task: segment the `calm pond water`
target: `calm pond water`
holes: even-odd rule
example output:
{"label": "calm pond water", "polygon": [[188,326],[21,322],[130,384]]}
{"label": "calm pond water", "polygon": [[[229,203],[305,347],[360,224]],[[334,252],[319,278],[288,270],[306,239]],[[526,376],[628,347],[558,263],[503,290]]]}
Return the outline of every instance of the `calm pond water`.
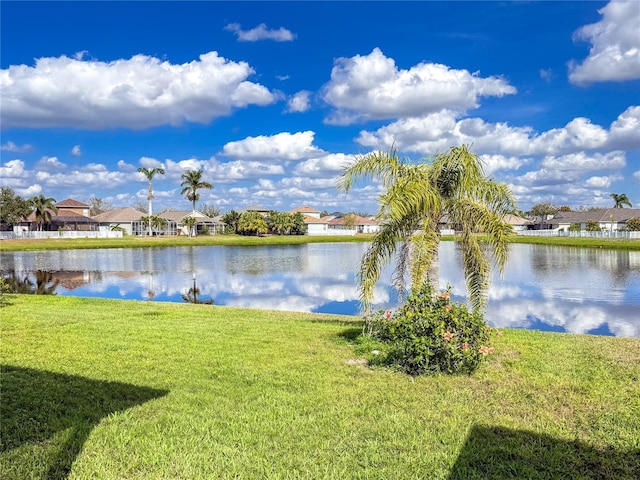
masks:
{"label": "calm pond water", "polygon": [[[332,243],[289,246],[237,247],[220,246],[148,249],[82,250],[0,253],[0,271],[24,289],[46,291],[66,296],[97,297],[161,301],[210,303],[222,305],[323,313],[359,314],[356,275],[362,254],[368,246],[364,243]],[[491,326],[632,337],[640,337],[640,252],[630,252],[514,244],[503,279],[494,273],[486,316]],[[460,259],[455,242],[442,242],[439,265],[441,288],[452,285],[454,301],[464,301],[466,293]],[[375,291],[376,308],[395,308],[398,298],[389,283],[392,270],[390,266]]]}

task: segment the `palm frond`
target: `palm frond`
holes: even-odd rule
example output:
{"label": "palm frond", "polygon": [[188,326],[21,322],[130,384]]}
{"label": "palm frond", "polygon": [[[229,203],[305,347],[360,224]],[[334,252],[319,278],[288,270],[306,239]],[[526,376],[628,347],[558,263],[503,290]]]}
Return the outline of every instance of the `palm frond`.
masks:
{"label": "palm frond", "polygon": [[358,181],[365,181],[377,178],[386,186],[391,185],[398,176],[402,163],[398,158],[396,150],[392,148],[387,151],[375,151],[362,156],[356,157],[355,162],[344,167],[341,174],[336,183],[336,188],[340,191],[348,192]]}
{"label": "palm frond", "polygon": [[422,231],[413,235],[411,245],[411,287],[413,291],[417,291],[422,284],[427,280],[431,284],[434,280],[430,274],[438,255],[440,239],[436,229],[430,225],[425,227]]}
{"label": "palm frond", "polygon": [[360,300],[365,311],[370,308],[373,297],[374,288],[382,272],[392,259],[396,251],[397,246],[397,242],[407,238],[407,225],[400,222],[396,222],[391,220],[383,225],[381,229],[375,234],[371,243],[364,254],[362,259],[358,276],[360,295]]}
{"label": "palm frond", "polygon": [[471,306],[474,311],[480,311],[485,308],[487,300],[487,295],[490,279],[490,266],[476,236],[466,232],[459,237],[463,258],[463,266],[468,296]]}

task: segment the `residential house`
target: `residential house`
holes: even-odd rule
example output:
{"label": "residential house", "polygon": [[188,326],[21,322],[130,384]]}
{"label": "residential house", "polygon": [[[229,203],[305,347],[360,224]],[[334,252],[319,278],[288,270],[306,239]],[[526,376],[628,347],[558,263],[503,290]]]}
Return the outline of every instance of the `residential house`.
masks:
{"label": "residential house", "polygon": [[184,224],[184,219],[188,217],[195,217],[197,220],[197,234],[214,234],[223,233],[226,225],[221,221],[221,217],[211,218],[196,210],[190,211],[169,210],[159,215],[160,217],[165,219],[168,223],[166,231],[166,235],[189,235],[188,228]]}
{"label": "residential house", "polygon": [[597,222],[601,229],[607,231],[616,231],[626,228],[626,222],[632,218],[640,218],[640,209],[626,208],[608,208],[587,211],[567,212],[558,212],[550,219],[545,222],[551,225],[551,229],[557,231],[568,231],[572,225],[580,225],[580,230],[586,230],[587,222]]}
{"label": "residential house", "polygon": [[[90,206],[82,202],[71,199],[66,199],[56,203],[57,212],[51,212],[51,222],[43,227],[46,230],[52,231],[61,230],[84,231],[93,231],[97,230],[98,226],[97,222],[90,218]],[[30,230],[38,230],[35,214],[33,211],[27,218],[27,223]]]}
{"label": "residential house", "polygon": [[329,221],[329,230],[334,230],[348,232],[352,235],[359,233],[377,233],[380,229],[379,224],[370,218],[362,217],[358,215],[354,215],[353,225],[349,220],[346,223],[350,225],[345,224],[345,217],[336,217]]}
{"label": "residential house", "polygon": [[525,218],[516,215],[508,214],[503,217],[503,219],[506,223],[510,224],[516,232],[528,230],[533,228],[534,222]]}
{"label": "residential house", "polygon": [[136,209],[129,207],[124,208],[118,208],[106,211],[92,217],[98,224],[98,229],[102,231],[107,231],[120,230],[129,235],[145,235],[147,231],[147,225],[142,221],[142,217],[146,217],[146,214]]}
{"label": "residential house", "polygon": [[306,235],[328,235],[328,218],[321,218],[321,213],[320,211],[307,206],[300,206],[288,212],[293,215],[300,212],[303,216],[303,220],[307,230]]}

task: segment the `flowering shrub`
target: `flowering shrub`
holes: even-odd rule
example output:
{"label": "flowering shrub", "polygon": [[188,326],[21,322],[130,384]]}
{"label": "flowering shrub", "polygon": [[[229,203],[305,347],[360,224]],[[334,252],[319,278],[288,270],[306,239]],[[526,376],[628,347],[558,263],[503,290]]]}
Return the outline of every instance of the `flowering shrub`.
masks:
{"label": "flowering shrub", "polygon": [[364,334],[381,341],[387,346],[384,359],[385,363],[411,375],[417,375],[427,373],[472,373],[486,355],[493,353],[494,348],[490,343],[490,329],[485,322],[482,314],[478,312],[470,312],[466,305],[451,303],[450,289],[439,293],[434,293],[430,285],[425,284],[420,290],[409,295],[406,303],[397,312],[381,311],[366,318]]}

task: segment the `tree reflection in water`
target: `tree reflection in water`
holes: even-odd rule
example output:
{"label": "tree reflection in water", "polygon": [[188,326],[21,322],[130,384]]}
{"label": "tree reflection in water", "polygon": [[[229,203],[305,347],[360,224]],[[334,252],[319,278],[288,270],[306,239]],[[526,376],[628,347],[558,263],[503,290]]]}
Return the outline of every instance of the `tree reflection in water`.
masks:
{"label": "tree reflection in water", "polygon": [[59,283],[59,279],[53,280],[53,272],[41,270],[37,270],[34,275],[35,277],[35,283],[28,274],[20,277],[16,272],[4,277],[6,283],[7,293],[45,295],[55,295]]}
{"label": "tree reflection in water", "polygon": [[187,292],[181,295],[182,299],[186,302],[196,304],[209,304],[209,305],[213,304],[213,299],[209,298],[210,299],[199,299],[198,297],[201,293],[200,289],[197,287],[196,278],[194,274],[193,279],[193,285],[189,288]]}

